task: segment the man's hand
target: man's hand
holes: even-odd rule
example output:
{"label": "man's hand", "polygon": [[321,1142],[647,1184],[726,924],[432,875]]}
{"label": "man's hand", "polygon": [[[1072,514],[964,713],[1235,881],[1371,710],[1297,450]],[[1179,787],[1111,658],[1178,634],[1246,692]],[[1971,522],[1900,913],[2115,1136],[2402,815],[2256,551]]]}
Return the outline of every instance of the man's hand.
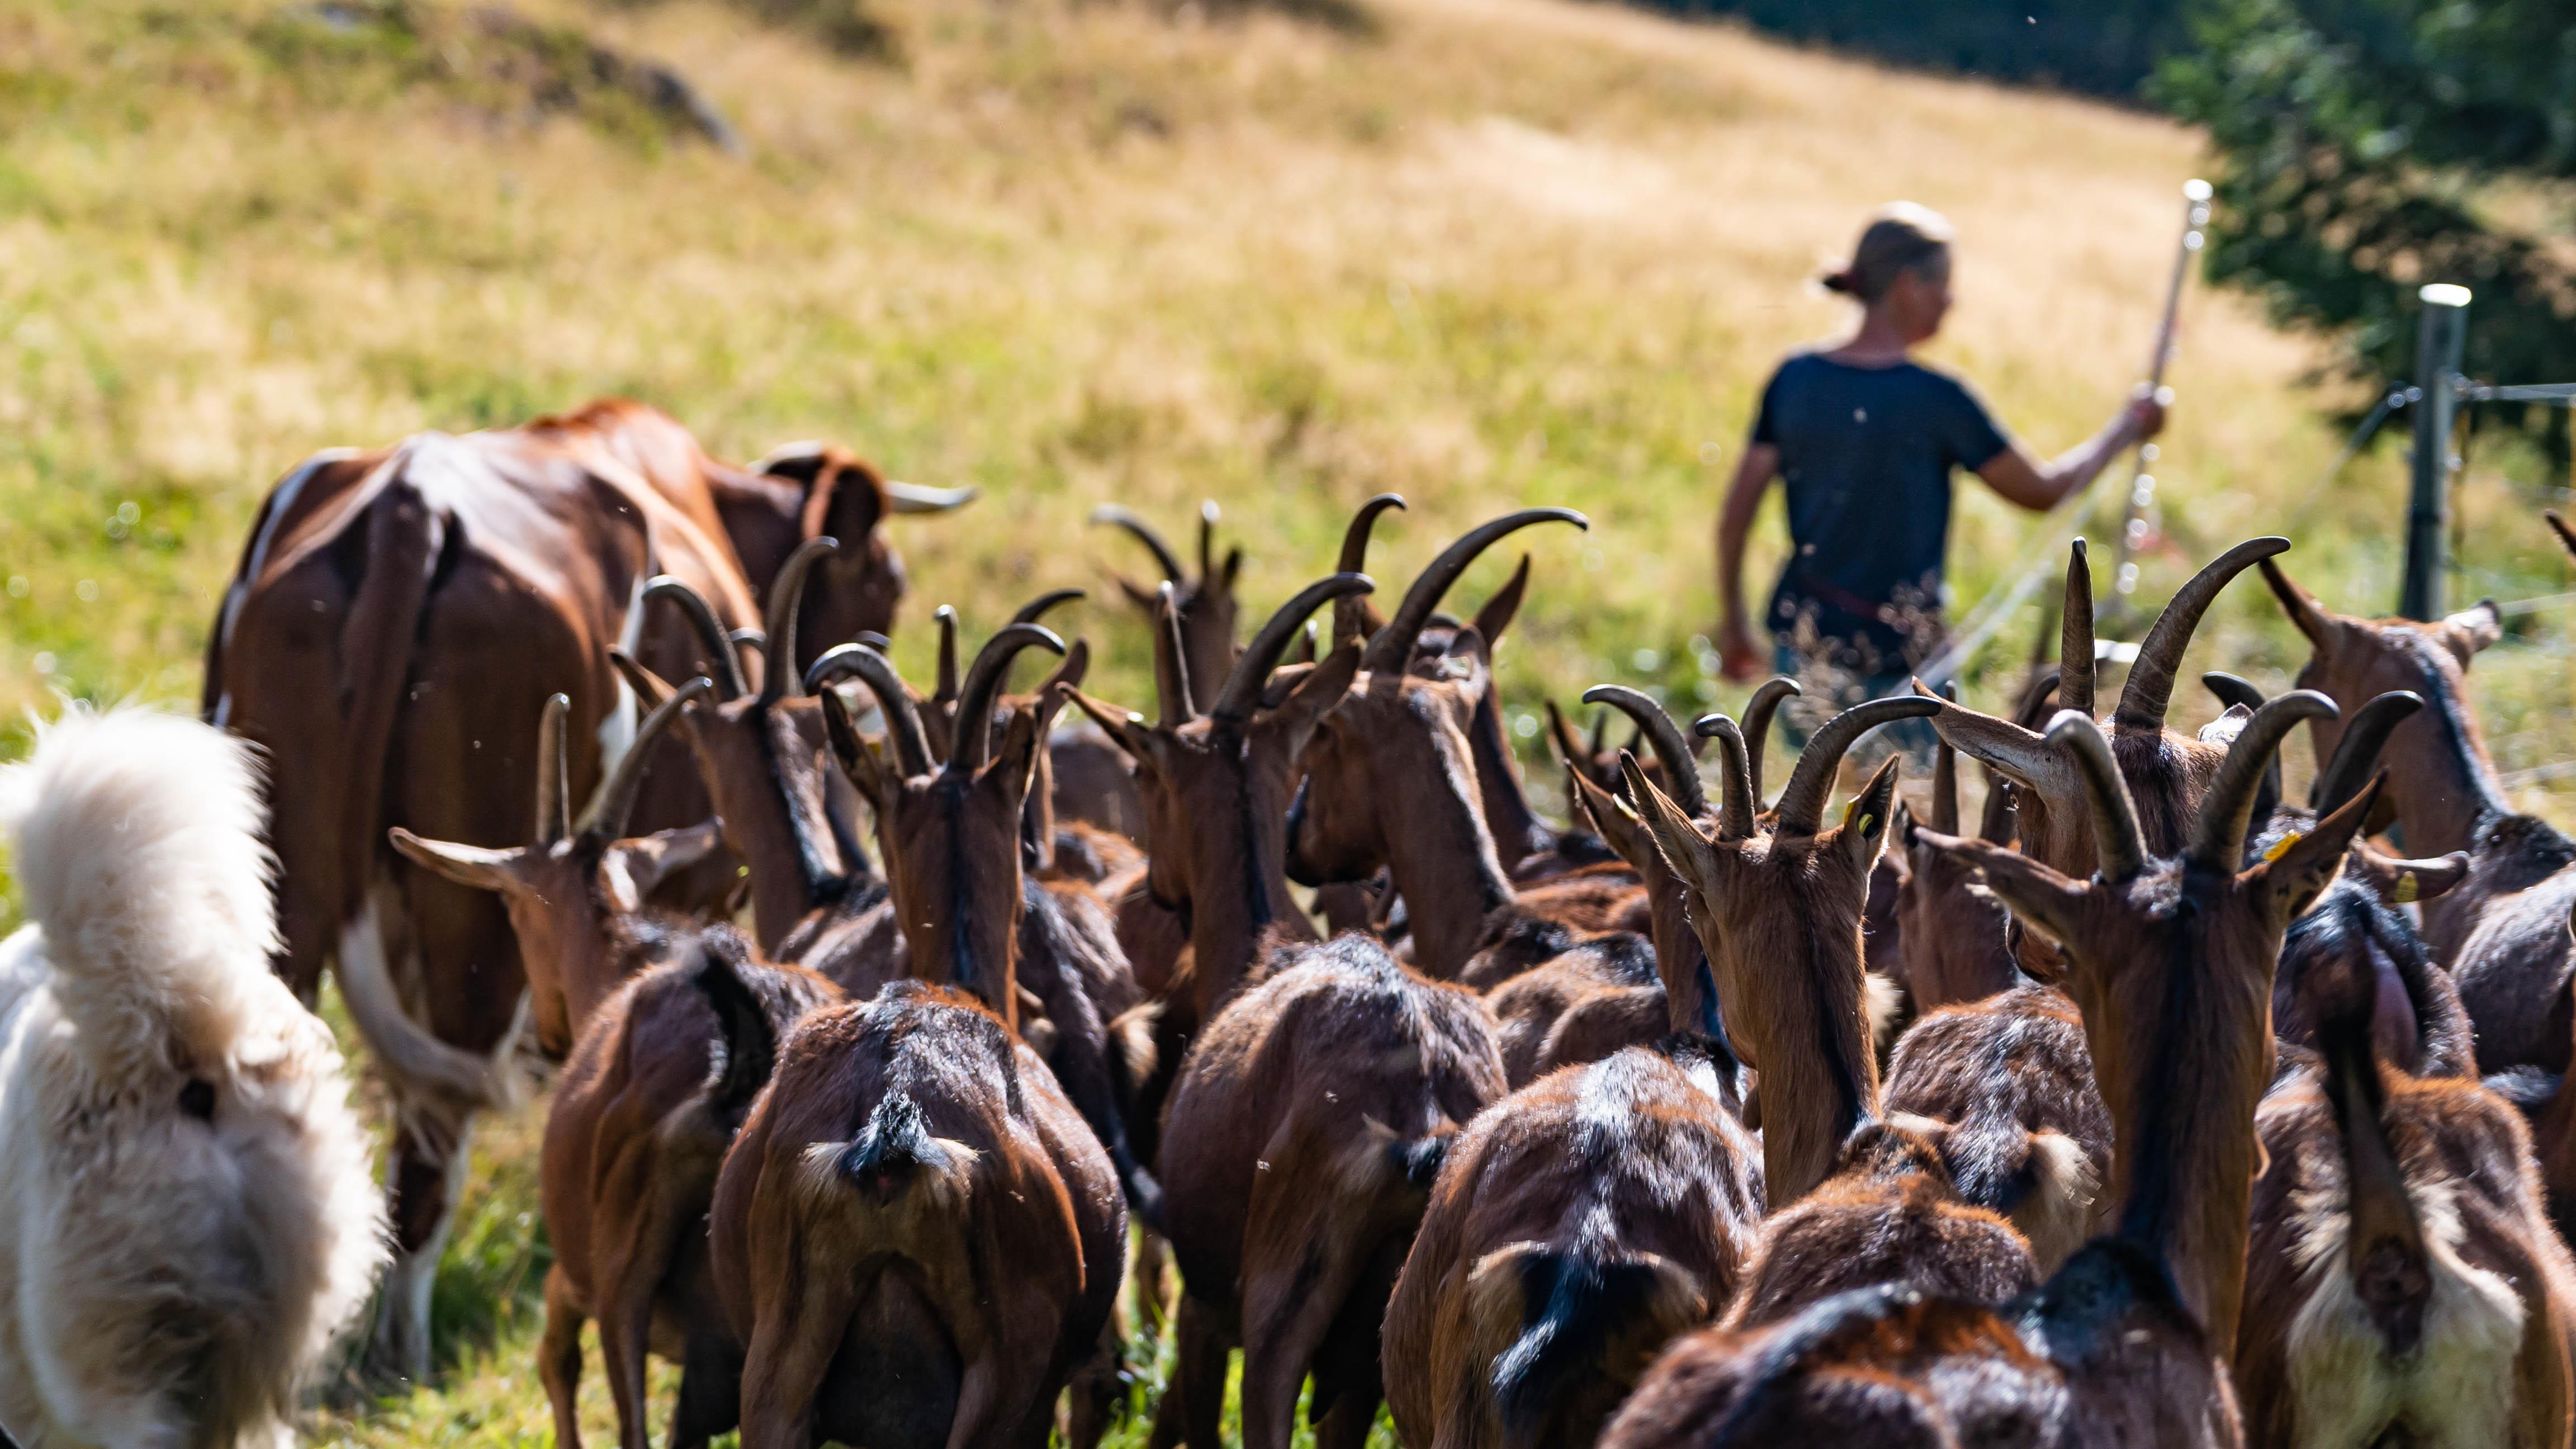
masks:
{"label": "man's hand", "polygon": [[2173,397],[2171,389],[2141,384],[2133,394],[2121,416],[2122,427],[2131,441],[2140,442],[2152,439],[2162,431],[2167,419],[2167,409]]}
{"label": "man's hand", "polygon": [[1723,675],[1731,681],[1748,682],[1762,674],[1765,661],[1744,620],[1738,616],[1721,624],[1716,641]]}

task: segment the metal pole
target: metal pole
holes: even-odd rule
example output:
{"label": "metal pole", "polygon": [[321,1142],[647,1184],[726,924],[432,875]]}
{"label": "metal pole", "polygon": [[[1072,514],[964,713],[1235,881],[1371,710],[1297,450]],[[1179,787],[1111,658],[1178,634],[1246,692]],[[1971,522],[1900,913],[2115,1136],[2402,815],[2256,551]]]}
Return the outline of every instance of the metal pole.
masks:
{"label": "metal pole", "polygon": [[[2208,182],[2195,178],[2184,183],[2184,228],[2148,370],[2149,384],[2160,391],[2173,351],[2179,304],[2193,256],[2203,246],[2203,229],[2209,220],[2212,189]],[[2155,480],[2147,470],[2159,452],[2153,443],[2140,444],[2124,504],[2123,525],[2116,540],[2113,594],[2105,623],[2115,622],[2125,611],[2139,576],[2134,554],[2148,532],[2144,515],[2154,496]]]}
{"label": "metal pole", "polygon": [[2416,374],[2423,394],[2415,418],[2412,476],[2404,575],[2398,613],[2409,619],[2431,621],[2442,613],[2451,439],[2458,400],[2457,381],[2464,351],[2467,307],[2473,297],[2468,287],[2437,282],[2423,287]]}

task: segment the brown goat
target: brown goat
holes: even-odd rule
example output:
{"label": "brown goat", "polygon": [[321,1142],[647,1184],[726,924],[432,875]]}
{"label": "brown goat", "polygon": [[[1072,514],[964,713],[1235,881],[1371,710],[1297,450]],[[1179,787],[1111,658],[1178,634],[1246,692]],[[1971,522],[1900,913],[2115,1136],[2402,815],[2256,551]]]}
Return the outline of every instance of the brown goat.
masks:
{"label": "brown goat", "polygon": [[[2576,959],[2565,922],[2576,903],[2576,842],[2537,817],[2511,811],[2479,732],[2463,676],[2471,658],[2501,635],[2491,601],[2434,623],[2363,619],[2330,613],[2276,567],[2266,566],[2266,580],[2313,650],[2298,679],[2350,708],[2390,690],[2421,695],[2427,708],[2393,728],[2385,746],[2392,782],[2387,798],[2408,853],[2427,856],[2464,850],[2470,859],[2466,881],[2423,910],[2423,933],[2436,961],[2448,967],[2476,1029],[2478,1064],[2488,1073],[2529,1066],[2551,1073],[2568,1072],[2576,1009],[2570,990]],[[2319,727],[2314,738],[2321,758],[2334,752],[2337,731]]]}
{"label": "brown goat", "polygon": [[1884,1120],[1861,961],[1860,919],[1872,866],[1888,834],[1897,766],[1889,759],[1848,806],[1841,827],[1827,829],[1821,819],[1840,761],[1859,735],[1883,721],[1929,714],[1932,701],[1894,698],[1855,706],[1821,727],[1801,757],[1768,823],[1756,818],[1742,735],[1722,714],[1708,718],[1722,750],[1722,805],[1714,832],[1646,781],[1630,759],[1628,786],[1671,869],[1685,883],[1690,915],[1708,958],[1727,1037],[1761,1073],[1766,1195],[1774,1207],[1727,1321],[1758,1324],[1857,1284],[1904,1280],[1956,1295],[1998,1302],[2035,1282],[2029,1245],[1998,1213],[1959,1199],[1931,1126]]}
{"label": "brown goat", "polygon": [[[1919,1014],[1976,1002],[2029,984],[2011,941],[2010,915],[2002,903],[1976,881],[1974,868],[1912,837],[1911,829],[1899,830],[1904,849],[1885,853],[1898,880],[1894,905],[1897,974]],[[1929,825],[1936,834],[1961,834],[1956,749],[1944,738],[1936,746]],[[1989,808],[1979,826],[1978,837],[1999,845],[2010,844],[2011,819],[2005,811]]]}
{"label": "brown goat", "polygon": [[1246,1449],[1287,1449],[1301,1385],[1316,1380],[1310,1410],[1324,1445],[1358,1449],[1382,1397],[1377,1331],[1442,1157],[1459,1127],[1507,1091],[1490,1014],[1475,993],[1413,974],[1368,938],[1352,933],[1320,946],[1283,946],[1200,1031],[1171,1096],[1159,1162],[1166,1187],[1167,1230],[1186,1285],[1177,1325],[1180,1358],[1155,1440],[1217,1446],[1230,1346],[1244,1348],[1242,1419]]}
{"label": "brown goat", "polygon": [[2243,1436],[2224,1356],[2235,1341],[2251,1191],[2260,1152],[2252,1127],[2257,1100],[2271,1077],[2270,992],[2283,930],[2332,878],[2375,796],[2374,786],[2272,860],[2238,869],[2246,818],[2267,758],[2300,716],[2332,707],[2302,693],[2273,702],[2239,733],[2179,857],[2150,858],[2110,744],[2086,714],[2062,712],[2045,738],[2074,755],[2092,801],[2099,875],[2080,883],[2031,858],[1977,840],[1936,840],[1983,866],[1991,887],[2025,919],[2062,943],[2115,1130],[2113,1233],[2079,1252],[2041,1288],[1999,1308],[1941,1298],[1902,1284],[1843,1294],[1760,1331],[1711,1329],[1681,1341],[1656,1364],[1603,1439],[1605,1449],[1832,1442],[1856,1447],[2003,1443],[2060,1446],[2237,1445]]}
{"label": "brown goat", "polygon": [[[864,643],[830,650],[808,674],[809,687],[853,673],[874,693],[887,724],[883,755],[861,742],[837,693],[821,694],[830,752],[872,808],[889,881],[888,907],[903,936],[902,955],[853,964],[843,982],[855,996],[869,996],[896,974],[968,988],[1039,1049],[1116,1164],[1133,1209],[1148,1224],[1160,1221],[1160,1191],[1130,1143],[1111,1056],[1109,1019],[1136,1003],[1134,983],[1105,906],[1080,884],[1039,882],[1026,876],[1027,796],[1042,767],[1041,737],[1082,672],[1088,651],[1079,643],[1034,701],[1012,711],[999,739],[981,725],[951,729],[955,749],[935,759],[918,703],[885,658]],[[1054,635],[1035,623],[1013,623],[987,640],[953,699],[955,722],[989,719],[1013,658],[1029,646],[1067,652]],[[1019,1017],[1023,1000],[1036,1005],[1046,1029]]]}
{"label": "brown goat", "polygon": [[1489,916],[1516,898],[1484,816],[1471,732],[1478,703],[1493,687],[1486,644],[1471,630],[1459,629],[1431,677],[1413,671],[1415,648],[1442,596],[1482,551],[1513,530],[1552,520],[1587,526],[1580,515],[1564,509],[1529,509],[1481,524],[1451,545],[1418,576],[1390,621],[1369,638],[1358,663],[1364,675],[1316,730],[1299,760],[1307,776],[1289,816],[1289,876],[1307,885],[1364,880],[1384,866],[1406,907],[1413,959],[1426,974],[1455,979],[1489,930]]}
{"label": "brown goat", "polygon": [[713,849],[716,825],[620,840],[651,745],[688,700],[712,687],[702,676],[657,707],[577,823],[568,818],[563,762],[568,698],[550,699],[541,725],[537,843],[501,852],[391,832],[397,850],[450,880],[500,894],[515,926],[542,1045],[570,1060],[555,1089],[540,1160],[541,1205],[555,1257],[545,1283],[547,1318],[539,1365],[562,1443],[577,1448],[581,1323],[596,1317],[622,1445],[640,1449],[647,1443],[645,1358],[648,1348],[684,1365],[685,1378],[671,1443],[699,1445],[730,1427],[737,1360],[707,1282],[702,1224],[723,1153],[749,1099],[766,1077],[766,1063],[731,1061],[721,1081],[710,1083],[718,1030],[694,979],[701,970],[733,971],[779,1027],[841,993],[818,976],[757,961],[731,926],[692,927],[644,907],[656,879]]}
{"label": "brown goat", "polygon": [[2234,1368],[2250,1442],[2263,1446],[2362,1446],[2395,1440],[2428,1449],[2482,1445],[2565,1446],[2572,1408],[2568,1338],[2576,1332],[2576,1272],[2549,1222],[2525,1127],[2513,1107],[2469,1078],[2424,1078],[2394,1064],[2379,1042],[2389,955],[2424,956],[2403,917],[2347,875],[2288,930],[2275,993],[2295,1000],[2318,1048],[2265,1097],[2255,1121],[2270,1167],[2255,1187],[2246,1296]]}
{"label": "brown goat", "polygon": [[[821,1439],[888,1449],[1045,1443],[1060,1390],[1097,1349],[1119,1286],[1126,1216],[1110,1161],[1041,1061],[974,997],[950,988],[900,980],[867,1003],[828,1007],[805,1017],[776,1049],[776,1068],[724,1160],[708,1222],[716,1285],[745,1350],[740,1413],[744,1449],[795,1449]],[[727,1057],[762,1054],[769,1020],[706,975],[709,1003],[727,1024]]]}
{"label": "brown goat", "polygon": [[[2184,651],[2204,614],[2227,584],[2243,570],[2290,547],[2286,538],[2260,538],[2239,544],[2195,574],[2166,604],[2142,641],[2106,728],[2151,852],[2177,851],[2227,752],[2224,741],[2187,737],[2167,728],[2166,717]],[[2084,784],[2074,763],[2027,728],[1945,702],[1934,719],[1935,730],[1961,752],[1982,760],[2012,781],[2023,852],[2063,873],[2080,875],[2093,869]],[[2058,692],[2061,707],[2091,716],[2095,705],[2095,647],[2089,566],[2083,539],[2074,540],[2066,579]]]}
{"label": "brown goat", "polygon": [[1481,1113],[1452,1147],[1385,1315],[1386,1392],[1400,1440],[1416,1449],[1577,1449],[1595,1442],[1603,1423],[1666,1340],[1704,1320],[1732,1296],[1752,1247],[1763,1205],[1758,1148],[1729,1105],[1736,1063],[1686,1046],[1673,1056],[1633,1046],[1586,1066],[1555,1072]]}

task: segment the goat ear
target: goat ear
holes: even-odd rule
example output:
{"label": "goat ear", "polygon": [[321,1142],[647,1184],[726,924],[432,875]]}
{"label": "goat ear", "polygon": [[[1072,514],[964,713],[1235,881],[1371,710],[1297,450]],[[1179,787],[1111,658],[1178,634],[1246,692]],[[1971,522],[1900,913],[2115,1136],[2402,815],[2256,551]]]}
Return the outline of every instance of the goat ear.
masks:
{"label": "goat ear", "polygon": [[845,776],[879,814],[890,810],[900,791],[888,768],[859,735],[837,691],[827,688],[819,692],[828,752]]}
{"label": "goat ear", "polygon": [[2321,654],[2327,650],[2333,639],[2333,619],[2312,596],[2293,580],[2271,559],[2258,560],[2258,568],[2288,617],[2309,640],[2314,650]]}
{"label": "goat ear", "polygon": [[1680,807],[1651,783],[1632,753],[1622,750],[1619,763],[1626,787],[1669,870],[1690,889],[1704,896],[1709,894],[1717,854],[1712,844]]}
{"label": "goat ear", "polygon": [[1284,733],[1287,752],[1292,759],[1301,750],[1317,725],[1343,700],[1358,672],[1363,648],[1356,642],[1346,642],[1307,674],[1278,706],[1264,714],[1265,722]]}
{"label": "goat ear", "polygon": [[492,849],[421,838],[402,828],[393,826],[388,832],[389,841],[399,853],[430,872],[459,885],[506,895],[520,884],[518,869],[527,852],[526,848]]}
{"label": "goat ear", "polygon": [[1570,792],[1603,840],[1619,857],[1642,874],[1658,874],[1669,870],[1647,825],[1610,792],[1593,783],[1580,769],[1569,764],[1566,769]]}
{"label": "goat ear", "polygon": [[1893,754],[1885,760],[1856,797],[1847,805],[1837,844],[1844,850],[1864,878],[1873,871],[1893,820],[1899,757]]}
{"label": "goat ear", "polygon": [[2455,851],[2441,857],[2426,859],[2405,859],[2385,855],[2361,840],[2354,841],[2347,870],[2360,876],[2384,902],[2400,905],[2435,899],[2464,881],[2469,869],[2469,856],[2464,852]]}
{"label": "goat ear", "polygon": [[616,842],[602,863],[603,871],[613,871],[623,877],[629,896],[621,905],[622,909],[634,909],[669,876],[699,863],[722,844],[723,825],[719,819],[710,819],[693,826],[656,832],[650,835]]}
{"label": "goat ear", "polygon": [[2441,640],[2453,653],[2462,667],[2466,668],[2475,656],[2501,639],[2501,619],[2496,603],[2490,599],[2449,616],[2441,622]]}
{"label": "goat ear", "polygon": [[611,662],[648,711],[665,702],[675,691],[673,686],[621,649],[612,648],[609,652]]}
{"label": "goat ear", "polygon": [[1524,554],[1511,579],[1476,612],[1472,627],[1486,642],[1489,648],[1498,642],[1513,621],[1525,597],[1530,572],[1530,555]]}
{"label": "goat ear", "polygon": [[2024,854],[1980,840],[1956,838],[1918,827],[1914,841],[1983,872],[1988,888],[2025,922],[2061,942],[2070,941],[2081,929],[2092,888]]}
{"label": "goat ear", "polygon": [[1140,769],[1152,771],[1157,768],[1158,738],[1140,717],[1090,696],[1079,688],[1069,688],[1065,692],[1073,704],[1103,730],[1117,747]]}
{"label": "goat ear", "polygon": [[1219,590],[1228,595],[1232,594],[1244,557],[1242,548],[1237,546],[1230,549],[1222,566],[1219,577]]}
{"label": "goat ear", "polygon": [[2383,769],[2368,786],[2304,834],[2288,837],[2263,861],[2237,877],[2266,906],[2275,923],[2285,924],[2305,910],[2341,869],[2348,850],[2383,789],[2388,775]]}
{"label": "goat ear", "polygon": [[999,781],[1009,796],[1015,809],[1025,800],[1034,780],[1041,751],[1041,738],[1034,709],[1024,708],[1013,711],[1002,741],[983,777]]}

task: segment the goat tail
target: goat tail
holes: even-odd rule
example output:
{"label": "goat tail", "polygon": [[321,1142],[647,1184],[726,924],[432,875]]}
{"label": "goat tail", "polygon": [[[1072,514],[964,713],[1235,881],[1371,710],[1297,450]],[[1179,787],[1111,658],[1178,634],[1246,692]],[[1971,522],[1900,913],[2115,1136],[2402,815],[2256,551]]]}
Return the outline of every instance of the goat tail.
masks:
{"label": "goat tail", "polygon": [[1702,1283],[1681,1265],[1653,1253],[1607,1259],[1536,1242],[1519,1242],[1487,1254],[1477,1262],[1468,1280],[1470,1332],[1482,1350],[1506,1449],[1523,1449],[1547,1440],[1557,1410],[1586,1382],[1615,1384],[1612,1393],[1584,1397],[1615,1401],[1663,1343],[1704,1318],[1707,1309]]}
{"label": "goat tail", "polygon": [[962,1209],[969,1184],[969,1171],[980,1154],[964,1143],[935,1136],[921,1102],[910,1090],[895,1086],[870,1108],[857,1136],[832,1157],[832,1172],[880,1209],[893,1209],[908,1199],[920,1207],[951,1213]]}
{"label": "goat tail", "polygon": [[131,705],[100,711],[73,701],[53,721],[36,723],[34,749],[24,761],[0,770],[0,833],[10,842],[27,915],[41,931],[55,995],[102,1067],[160,1049],[174,1023],[222,1032],[262,1009],[249,995],[269,980],[269,958],[280,943],[269,886],[274,860],[261,839],[264,818],[255,748],[191,718]]}
{"label": "goat tail", "polygon": [[719,1053],[705,1090],[709,1112],[729,1127],[737,1127],[774,1071],[778,1036],[766,1009],[728,953],[711,949],[693,979],[717,1019]]}

